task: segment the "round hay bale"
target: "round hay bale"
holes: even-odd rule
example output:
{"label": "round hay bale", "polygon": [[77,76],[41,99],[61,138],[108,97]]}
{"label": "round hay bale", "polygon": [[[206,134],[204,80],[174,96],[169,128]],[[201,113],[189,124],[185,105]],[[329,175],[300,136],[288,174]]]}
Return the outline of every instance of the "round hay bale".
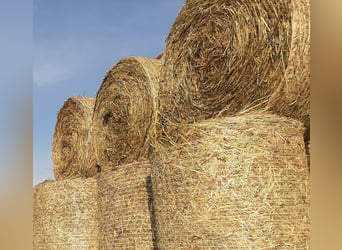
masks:
{"label": "round hay bale", "polygon": [[273,1],[269,0],[238,0],[234,1],[222,0],[192,0],[185,3],[170,31],[165,49],[164,62],[161,72],[160,94],[161,116],[163,122],[192,122],[217,116],[226,116],[254,109],[263,110],[269,98],[277,88],[286,70],[291,49],[292,30],[291,26],[293,10],[290,0]]}
{"label": "round hay bale", "polygon": [[150,182],[150,171],[151,167],[148,161],[133,163],[106,169],[97,176],[99,193],[98,194],[98,200],[100,216],[99,220],[100,232],[100,249],[153,249],[153,234],[151,222],[153,219],[151,218],[152,212],[152,190]]}
{"label": "round hay bale", "polygon": [[76,178],[84,176],[86,171],[93,167],[95,158],[92,152],[91,137],[91,124],[95,98],[75,96],[67,99],[58,114],[53,138],[52,151],[53,167],[56,180],[62,180],[68,178]]}
{"label": "round hay bale", "polygon": [[273,115],[257,114],[210,120],[199,123],[183,125],[173,130],[173,141],[158,143],[152,155],[152,178],[157,236],[157,244],[160,249],[307,249],[309,242],[309,177],[303,137],[303,125],[298,121]]}
{"label": "round hay bale", "polygon": [[33,202],[33,245],[34,249],[98,249],[98,237],[97,198],[96,179],[91,178],[87,179],[75,179],[59,181],[47,181],[34,187]]}
{"label": "round hay bale", "polygon": [[310,125],[310,5],[309,0],[292,0],[293,7],[292,28],[293,35],[291,42],[291,50],[288,61],[288,66],[285,72],[284,78],[277,90],[270,99],[268,105],[273,112],[286,116],[295,118],[303,122],[308,128]]}
{"label": "round hay bale", "polygon": [[159,73],[161,62],[156,59],[133,57],[129,57],[121,60],[107,73],[97,94],[95,105],[93,121],[93,142],[95,149],[95,153],[98,164],[102,167],[109,167],[134,162],[132,161],[147,159],[147,152],[150,138],[154,133],[156,120],[157,100],[157,86]]}

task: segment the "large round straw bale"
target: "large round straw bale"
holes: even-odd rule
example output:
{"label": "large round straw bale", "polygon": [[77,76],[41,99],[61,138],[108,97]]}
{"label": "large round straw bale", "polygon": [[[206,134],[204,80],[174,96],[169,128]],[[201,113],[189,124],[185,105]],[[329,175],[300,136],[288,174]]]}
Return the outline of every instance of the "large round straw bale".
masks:
{"label": "large round straw bale", "polygon": [[98,201],[100,213],[99,221],[100,231],[100,249],[153,249],[153,233],[151,224],[152,219],[152,190],[150,176],[151,165],[146,161],[144,162],[127,164],[111,168],[107,168],[97,176],[99,193],[98,194]]}
{"label": "large round straw bale", "polygon": [[291,49],[292,30],[291,26],[293,11],[291,0],[281,0],[277,1],[267,0],[237,0],[233,1],[223,0],[192,0],[186,2],[179,14],[168,36],[161,75],[160,93],[161,115],[163,120],[191,122],[220,115],[230,115],[255,109],[263,110],[269,98],[277,88],[286,70]]}
{"label": "large round straw bale", "polygon": [[96,179],[90,178],[86,179],[73,179],[58,181],[47,181],[34,187],[33,210],[33,243],[34,249],[44,250],[49,249],[98,249],[98,235],[97,200]]}
{"label": "large round straw bale", "polygon": [[95,98],[75,96],[66,100],[58,115],[53,138],[52,151],[54,174],[56,180],[61,180],[67,178],[75,178],[83,176],[88,169],[92,167],[95,158],[92,152],[91,137],[91,123],[95,99]]}
{"label": "large round straw bale", "polygon": [[93,140],[97,162],[102,167],[107,167],[129,163],[138,160],[147,159],[147,152],[150,138],[154,133],[154,129],[156,120],[157,100],[157,86],[159,73],[161,62],[156,59],[133,57],[129,57],[121,60],[107,73],[97,94],[94,112],[93,125],[94,138]]}
{"label": "large round straw bale", "polygon": [[152,179],[158,248],[163,249],[307,249],[309,242],[309,180],[303,135],[303,124],[297,121],[273,115],[257,114],[210,120],[181,126],[173,131],[174,141],[167,143],[163,142],[156,145],[155,151],[152,155]]}
{"label": "large round straw bale", "polygon": [[292,34],[293,33],[291,41],[291,50],[288,61],[288,66],[285,73],[284,78],[277,90],[270,99],[269,104],[268,104],[271,110],[279,114],[295,118],[305,123],[308,128],[310,124],[310,5],[309,0],[293,0]]}

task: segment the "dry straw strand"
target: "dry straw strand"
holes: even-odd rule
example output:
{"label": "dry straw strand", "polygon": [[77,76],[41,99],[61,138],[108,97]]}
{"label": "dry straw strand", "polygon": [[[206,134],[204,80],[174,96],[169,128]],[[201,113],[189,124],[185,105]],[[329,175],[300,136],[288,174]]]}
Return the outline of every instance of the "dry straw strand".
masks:
{"label": "dry straw strand", "polygon": [[160,96],[160,119],[164,128],[175,122],[193,122],[213,117],[226,116],[254,111],[264,112],[268,110],[279,114],[298,119],[307,125],[309,116],[309,17],[309,4],[308,0],[293,1],[289,0],[275,1],[265,0],[259,1],[249,0],[245,1],[209,0],[202,1],[194,0],[186,2],[178,16],[169,34],[166,47],[163,66],[161,71]]}
{"label": "dry straw strand", "polygon": [[99,219],[100,231],[100,235],[99,239],[100,245],[100,249],[153,249],[153,234],[151,222],[152,207],[151,203],[150,174],[151,167],[148,161],[137,162],[111,168],[107,168],[97,176],[98,188],[98,200],[100,215]]}
{"label": "dry straw strand", "polygon": [[98,213],[96,180],[92,178],[84,179],[79,178],[57,181],[46,181],[34,187],[33,210],[33,247],[38,250],[55,249],[98,249]]}
{"label": "dry straw strand", "polygon": [[160,249],[307,249],[309,242],[309,177],[303,136],[304,128],[301,122],[280,116],[263,114],[250,114],[241,116],[209,120],[198,123],[180,125],[172,130],[171,141],[159,141],[152,155],[152,178],[157,235],[157,244]]}
{"label": "dry straw strand", "polygon": [[74,96],[69,98],[65,101],[63,106],[58,113],[53,139],[52,149],[52,153],[54,173],[56,180],[62,180],[68,178],[76,178],[85,176],[87,171],[93,167],[94,155],[92,151],[91,130],[91,124],[95,98],[76,96]]}
{"label": "dry straw strand", "polygon": [[219,115],[231,115],[254,107],[260,110],[265,107],[268,99],[277,87],[280,80],[283,76],[287,65],[290,51],[291,31],[291,18],[292,14],[290,0],[273,1],[269,0],[239,0],[235,1],[221,0],[194,0],[186,2],[173,25],[168,37],[165,51],[164,62],[161,72],[160,94],[161,118],[172,123],[183,121],[190,122],[197,121]]}
{"label": "dry straw strand", "polygon": [[147,159],[147,152],[150,139],[154,134],[156,120],[158,80],[161,62],[157,59],[153,59],[136,57],[129,57],[121,60],[107,73],[97,94],[94,112],[93,123],[93,142],[95,149],[95,153],[98,164],[102,167],[109,167],[117,165],[125,164],[140,160]]}
{"label": "dry straw strand", "polygon": [[309,0],[293,0],[292,3],[293,8],[292,27],[292,32],[293,34],[291,42],[291,52],[289,56],[288,65],[284,78],[276,91],[269,100],[268,106],[273,112],[300,120],[308,127],[310,126],[310,47],[310,4]]}

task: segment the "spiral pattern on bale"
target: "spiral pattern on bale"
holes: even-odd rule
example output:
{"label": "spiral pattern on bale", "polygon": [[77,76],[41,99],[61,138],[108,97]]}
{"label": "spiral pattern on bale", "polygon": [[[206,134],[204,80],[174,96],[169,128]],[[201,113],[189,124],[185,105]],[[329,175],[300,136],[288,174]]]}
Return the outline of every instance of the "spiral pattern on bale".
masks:
{"label": "spiral pattern on bale", "polygon": [[308,129],[310,126],[310,4],[309,0],[293,0],[292,3],[293,7],[292,26],[291,50],[288,61],[288,65],[283,80],[274,94],[273,94],[268,103],[269,109],[275,113],[290,117],[295,118],[303,122]]}
{"label": "spiral pattern on bale", "polygon": [[94,167],[94,160],[95,158],[92,147],[91,130],[92,117],[95,100],[95,98],[76,96],[68,98],[65,102],[63,106],[58,113],[53,139],[52,149],[53,169],[56,180],[60,180],[68,178],[86,177],[88,171]]}
{"label": "spiral pattern on bale", "polygon": [[157,111],[157,91],[160,66],[161,62],[156,59],[133,57],[129,57],[121,60],[107,73],[99,90],[96,97],[93,120],[93,142],[97,163],[103,168],[125,164],[140,160],[147,159],[147,156],[150,139],[154,134]]}
{"label": "spiral pattern on bale", "polygon": [[[160,96],[160,119],[164,129],[168,127],[168,124],[183,122],[191,123],[209,118],[227,116],[250,112],[264,112],[269,110],[269,106],[273,106],[272,112],[299,119],[304,122],[307,120],[309,96],[308,91],[308,50],[309,46],[308,35],[308,1],[282,0],[278,1],[266,0],[257,1],[253,0],[239,0],[235,1],[221,0],[192,0],[185,3],[170,31],[166,44],[163,67],[161,71]],[[277,97],[273,97],[275,102],[269,103],[269,99],[278,91],[282,97],[284,92],[292,93],[290,97],[285,97],[283,102],[277,101]],[[290,105],[297,99],[296,105]],[[287,85],[283,83],[285,77]]]}

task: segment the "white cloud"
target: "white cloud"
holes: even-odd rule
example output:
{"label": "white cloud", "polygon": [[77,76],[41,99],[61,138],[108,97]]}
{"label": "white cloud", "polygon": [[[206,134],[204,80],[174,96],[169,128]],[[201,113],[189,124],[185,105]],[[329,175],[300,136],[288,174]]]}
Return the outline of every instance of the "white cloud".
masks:
{"label": "white cloud", "polygon": [[61,82],[70,78],[77,73],[77,66],[75,65],[71,65],[68,63],[64,62],[60,63],[56,62],[47,62],[36,65],[35,64],[33,76],[34,78],[34,83],[36,86],[40,86],[49,85]]}
{"label": "white cloud", "polygon": [[80,73],[88,66],[91,61],[96,47],[90,43],[74,41],[70,40],[66,40],[64,41],[58,41],[35,44],[34,64],[33,73],[33,81],[35,86],[43,86],[57,84],[63,81],[70,79]]}

